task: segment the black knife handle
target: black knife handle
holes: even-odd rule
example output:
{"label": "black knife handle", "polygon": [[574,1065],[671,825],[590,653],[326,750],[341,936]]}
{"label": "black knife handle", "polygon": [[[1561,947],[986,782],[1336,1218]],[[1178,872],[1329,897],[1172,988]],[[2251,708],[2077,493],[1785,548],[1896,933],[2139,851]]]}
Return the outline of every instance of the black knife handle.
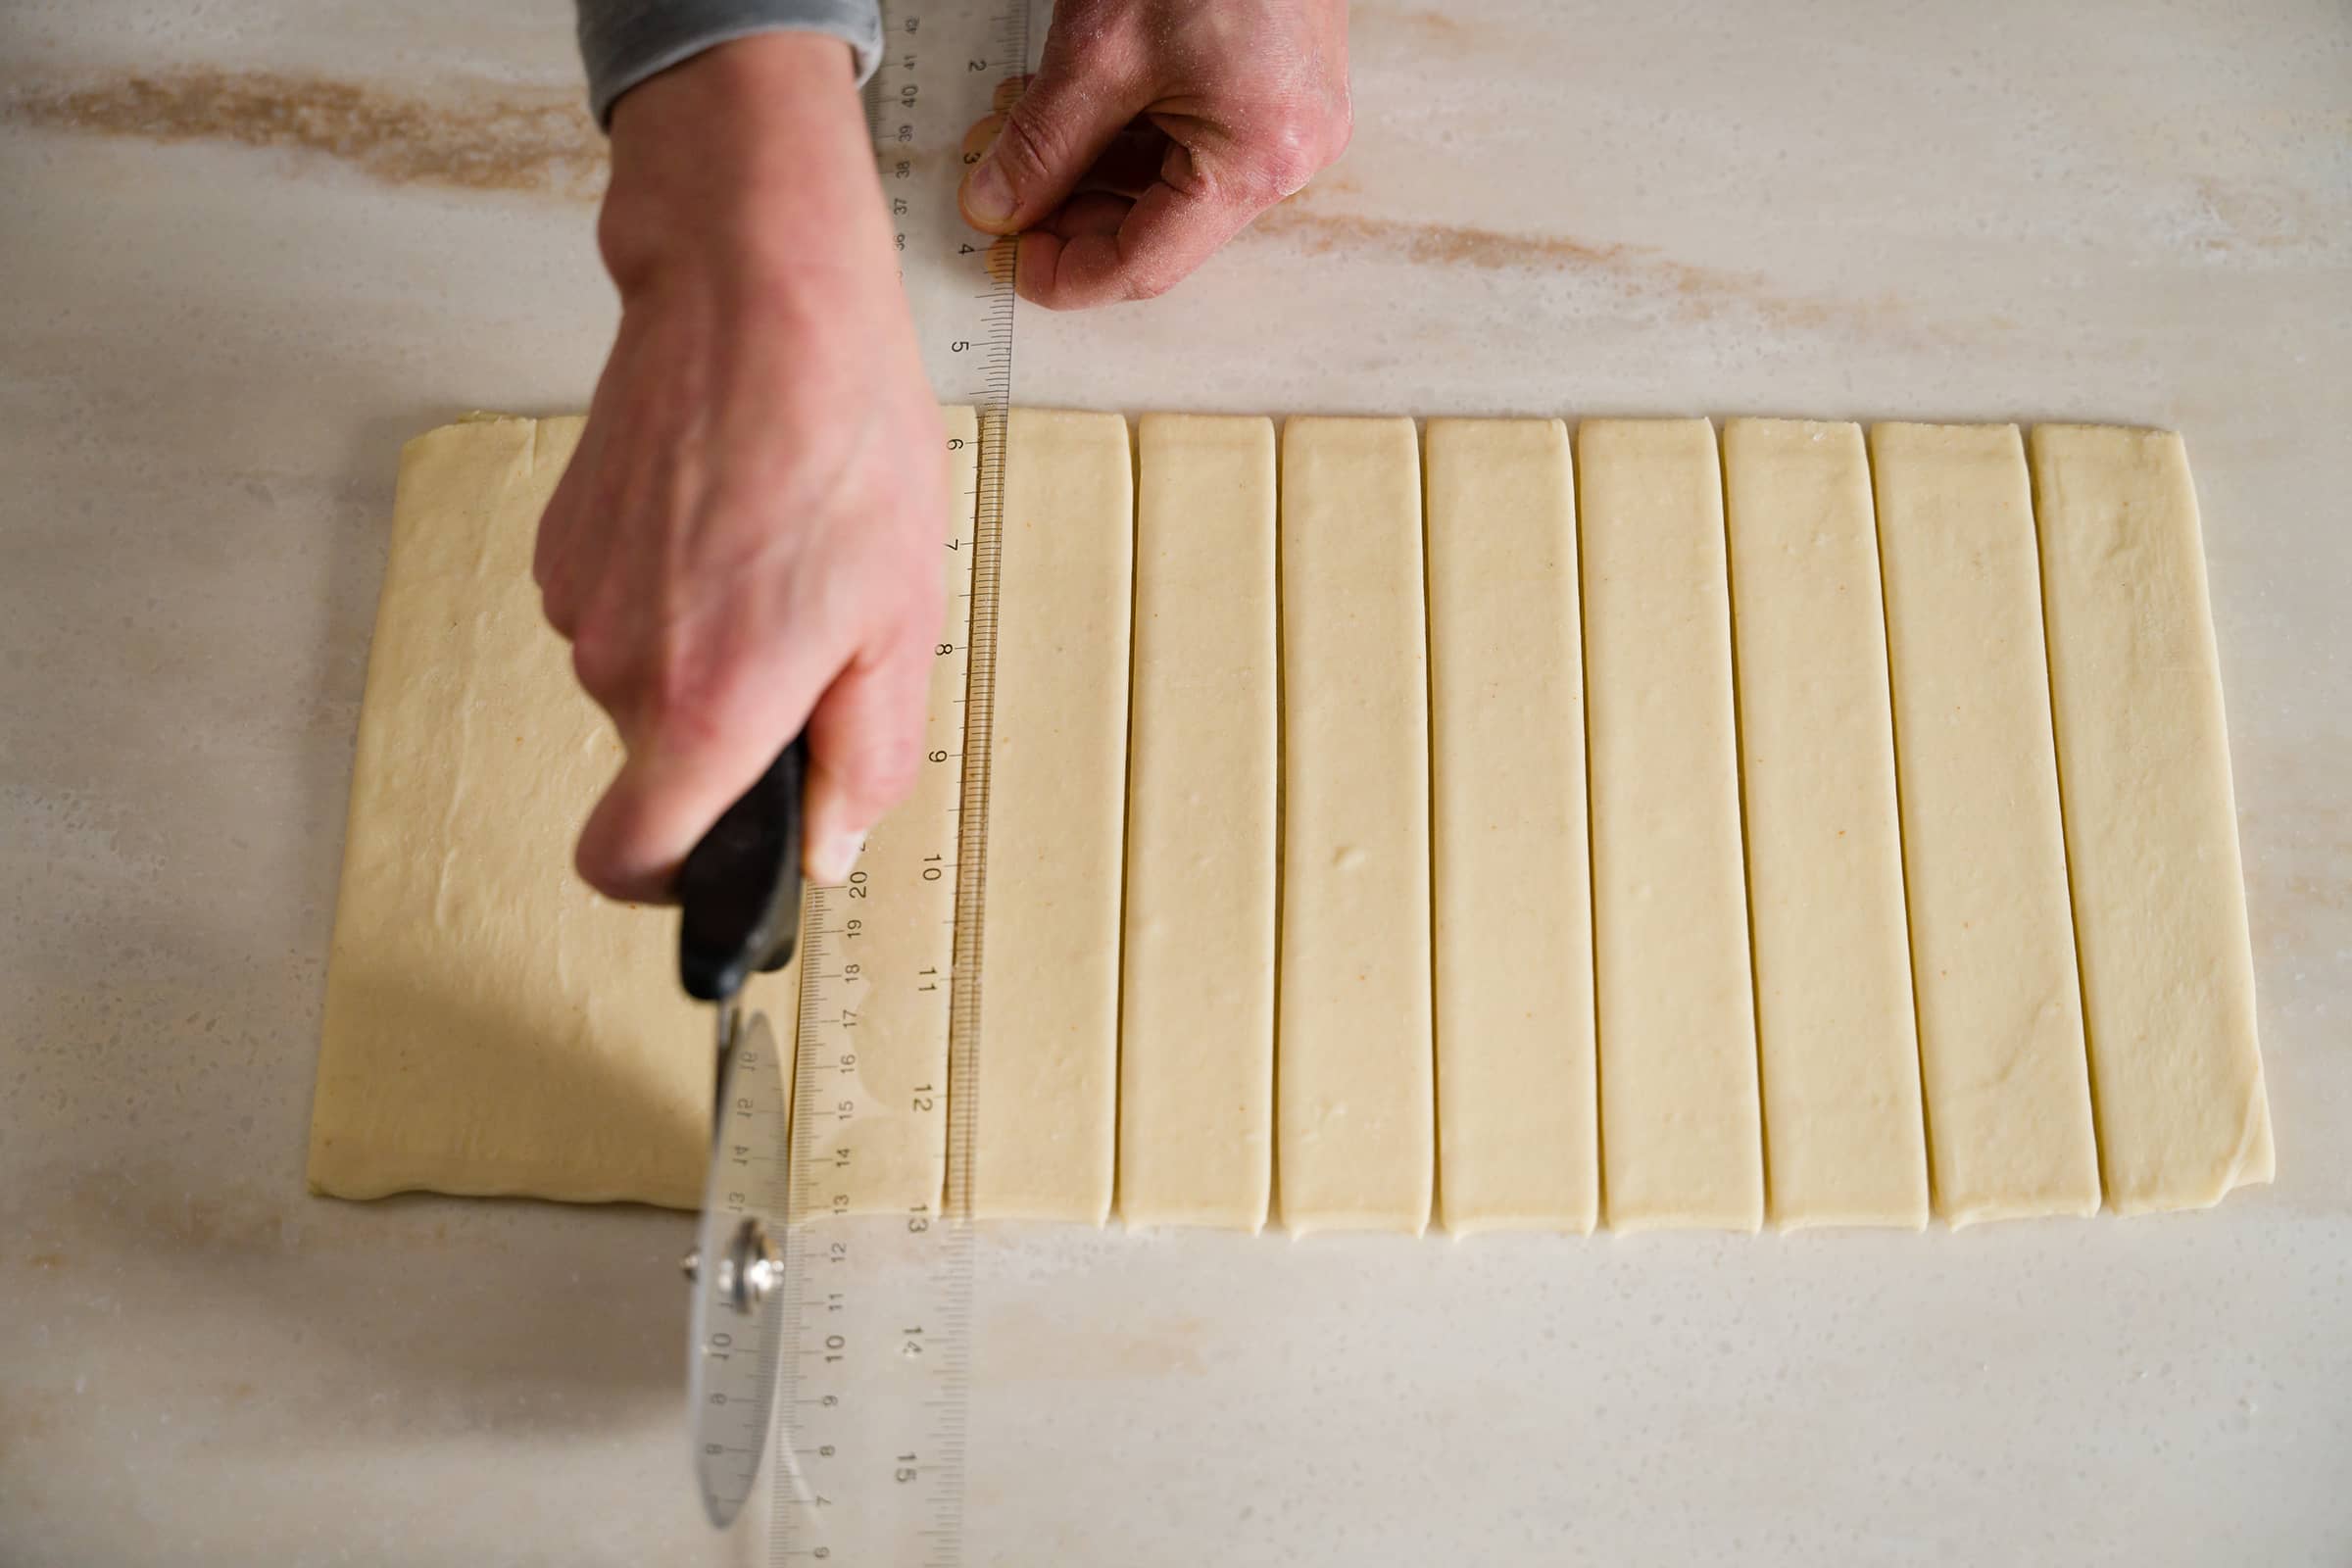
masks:
{"label": "black knife handle", "polygon": [[754,971],[775,971],[790,961],[797,942],[802,891],[803,810],[808,753],[805,734],[786,746],[757,783],[731,806],[693,848],[682,865],[676,889],[682,911],[679,946],[680,978],[686,993],[700,1001],[720,1002],[736,996]]}

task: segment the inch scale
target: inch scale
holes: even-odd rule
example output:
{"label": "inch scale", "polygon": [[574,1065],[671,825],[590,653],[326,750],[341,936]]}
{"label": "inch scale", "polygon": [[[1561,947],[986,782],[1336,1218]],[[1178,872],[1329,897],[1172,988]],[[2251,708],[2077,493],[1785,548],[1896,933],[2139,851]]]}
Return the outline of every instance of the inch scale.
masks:
{"label": "inch scale", "polygon": [[[890,1156],[858,1142],[852,1129],[887,1110],[900,1129],[927,1127],[933,1148],[968,1151],[973,1129],[970,1042],[977,1039],[1004,435],[1011,390],[1014,298],[1009,242],[993,245],[963,225],[956,202],[968,126],[1008,104],[1029,59],[1028,0],[885,0],[883,56],[866,100],[881,180],[929,377],[944,402],[976,408],[980,448],[965,528],[946,543],[968,567],[940,657],[961,665],[961,701],[932,703],[924,741],[927,771],[912,800],[874,835],[851,883],[810,889],[805,914],[790,1162],[793,1221],[784,1238],[768,1547],[770,1565],[955,1568],[962,1553],[975,1242],[965,1215],[968,1160],[950,1157],[936,1184],[945,1203],[915,1201],[897,1214],[851,1214],[859,1163]],[[884,1074],[873,1065],[884,1049],[894,1061],[926,1060],[937,1070]]]}

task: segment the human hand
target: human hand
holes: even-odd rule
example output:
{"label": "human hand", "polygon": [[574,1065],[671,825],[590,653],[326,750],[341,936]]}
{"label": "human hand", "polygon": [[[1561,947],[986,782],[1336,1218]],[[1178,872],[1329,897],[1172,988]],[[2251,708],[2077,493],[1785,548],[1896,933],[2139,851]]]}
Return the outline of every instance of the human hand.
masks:
{"label": "human hand", "polygon": [[599,226],[600,247],[622,299],[621,321],[578,448],[542,518],[533,566],[549,620],[569,642],[580,682],[614,720],[628,755],[578,840],[579,874],[612,898],[665,902],[684,854],[806,722],[811,747],[805,866],[817,881],[846,877],[861,835],[905,791],[916,766],[929,662],[943,613],[941,531],[947,504],[944,435],[915,346],[847,48],[832,38],[779,31],[724,44],[650,79],[621,98],[612,118],[612,172]]}
{"label": "human hand", "polygon": [[1156,296],[1186,275],[1261,212],[1298,190],[1343,152],[1351,128],[1346,50],[1346,0],[1063,0],[1056,5],[1040,72],[1008,113],[974,129],[997,132],[992,150],[966,173],[959,197],[966,220],[987,233],[1020,233],[1015,277],[1023,297],[1061,310]]}

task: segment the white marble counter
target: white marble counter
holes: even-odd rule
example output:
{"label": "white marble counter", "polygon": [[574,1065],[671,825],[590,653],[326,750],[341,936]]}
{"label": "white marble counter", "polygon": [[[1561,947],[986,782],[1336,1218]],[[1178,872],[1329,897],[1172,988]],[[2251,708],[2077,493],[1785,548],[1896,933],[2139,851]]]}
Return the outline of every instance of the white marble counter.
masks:
{"label": "white marble counter", "polygon": [[[1163,302],[1079,318],[1022,315],[1017,393],[1029,401],[1132,409],[1768,413],[2141,420],[2184,429],[2199,482],[2231,724],[2280,1180],[2204,1215],[1895,1235],[1391,1242],[1003,1233],[983,1245],[969,1562],[2341,1562],[2352,1559],[2352,15],[2336,0],[2149,4],[1525,4],[1356,8],[1358,135],[1344,165]],[[580,111],[565,5],[457,0],[15,0],[0,15],[0,1552],[7,1563],[751,1561],[699,1524],[679,1443],[680,1215],[416,1199],[362,1207],[303,1196],[304,1132],[352,739],[400,440],[471,406],[546,413],[583,404],[613,318],[589,239],[600,152]]]}

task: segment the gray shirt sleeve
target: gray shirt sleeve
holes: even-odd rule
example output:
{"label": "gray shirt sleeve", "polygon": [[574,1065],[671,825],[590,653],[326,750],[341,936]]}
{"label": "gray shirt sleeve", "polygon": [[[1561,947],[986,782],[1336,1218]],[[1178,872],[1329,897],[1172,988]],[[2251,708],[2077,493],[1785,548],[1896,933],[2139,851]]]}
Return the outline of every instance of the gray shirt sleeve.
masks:
{"label": "gray shirt sleeve", "polygon": [[839,37],[854,51],[859,84],[874,73],[880,53],[879,0],[576,0],[579,43],[587,72],[592,112],[600,125],[608,124],[612,104],[623,92],[654,74],[717,44],[763,31],[786,29],[811,30]]}

